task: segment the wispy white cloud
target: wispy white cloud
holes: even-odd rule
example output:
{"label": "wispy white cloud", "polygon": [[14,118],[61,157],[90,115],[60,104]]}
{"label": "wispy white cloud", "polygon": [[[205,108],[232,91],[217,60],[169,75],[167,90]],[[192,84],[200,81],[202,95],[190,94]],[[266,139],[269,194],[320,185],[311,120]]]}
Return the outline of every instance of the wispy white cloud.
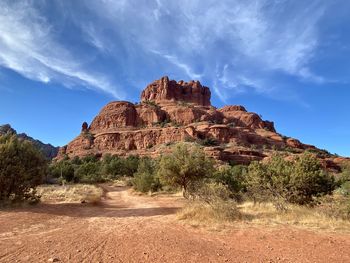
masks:
{"label": "wispy white cloud", "polygon": [[109,82],[108,78],[94,72],[85,69],[83,64],[70,53],[71,52],[56,41],[49,23],[46,18],[39,14],[29,1],[18,3],[8,2],[1,5],[0,10],[0,65],[7,68],[11,69],[28,78],[46,83],[56,81],[68,86],[77,85],[81,85],[89,88],[103,91],[108,93],[115,97],[121,97],[115,87]]}
{"label": "wispy white cloud", "polygon": [[326,4],[315,0],[299,3],[292,1],[258,1],[252,0],[242,1],[238,0],[230,1],[195,0],[191,1],[180,0],[175,2],[167,0],[157,0],[137,3],[137,7],[131,2],[121,4],[117,2],[110,2],[100,5],[98,13],[106,18],[119,33],[126,26],[134,42],[138,44],[141,52],[151,51],[169,61],[191,78],[206,78],[217,86],[217,95],[222,98],[227,92],[218,93],[222,88],[242,92],[249,86],[262,93],[272,93],[271,76],[278,73],[290,75],[305,81],[317,83],[324,83],[326,79],[314,73],[310,67],[310,63],[317,49],[319,41],[318,24],[325,11]]}
{"label": "wispy white cloud", "polygon": [[157,51],[150,51],[153,52],[153,53],[158,55],[163,58],[164,58],[177,67],[182,70],[183,70],[186,75],[192,79],[201,80],[201,79],[203,76],[203,74],[199,74],[194,72],[190,66],[182,62],[175,56],[167,54],[163,54]]}
{"label": "wispy white cloud", "polygon": [[[286,76],[307,82],[322,84],[329,80],[323,76],[319,76],[314,70],[312,64],[320,42],[319,23],[322,19],[329,3],[325,1],[312,0],[305,2],[289,0],[224,0],[220,1],[210,0],[159,0],[123,1],[102,0],[67,3],[60,2],[61,15],[66,9],[71,11],[70,20],[74,21],[74,26],[80,29],[82,45],[88,43],[94,54],[108,56],[108,61],[97,60],[87,69],[83,59],[66,48],[70,43],[66,41],[63,45],[46,17],[33,7],[32,1],[19,4],[4,4],[0,9],[0,65],[14,70],[27,77],[44,82],[57,81],[84,85],[107,92],[116,97],[123,97],[122,90],[114,86],[115,79],[123,80],[134,79],[128,83],[134,83],[152,76],[161,76],[166,72],[174,75],[203,80],[207,86],[213,86],[216,94],[223,101],[235,94],[249,90],[270,95],[277,89],[281,89],[275,82],[275,76]],[[84,16],[77,15],[83,11]]]}

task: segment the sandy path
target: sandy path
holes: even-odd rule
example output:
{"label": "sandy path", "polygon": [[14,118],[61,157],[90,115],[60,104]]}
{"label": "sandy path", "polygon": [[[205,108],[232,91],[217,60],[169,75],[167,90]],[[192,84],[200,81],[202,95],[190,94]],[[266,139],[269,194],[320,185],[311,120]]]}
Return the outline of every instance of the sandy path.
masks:
{"label": "sandy path", "polygon": [[62,262],[350,262],[350,235],[319,233],[289,228],[272,229],[252,228],[234,229],[223,232],[212,232],[183,225],[176,220],[175,214],[177,209],[181,205],[181,201],[174,197],[148,197],[131,195],[126,187],[119,187],[103,186],[107,192],[105,200],[98,206],[83,204],[42,204],[32,208],[0,211],[0,262],[47,262],[51,258],[58,258]]}

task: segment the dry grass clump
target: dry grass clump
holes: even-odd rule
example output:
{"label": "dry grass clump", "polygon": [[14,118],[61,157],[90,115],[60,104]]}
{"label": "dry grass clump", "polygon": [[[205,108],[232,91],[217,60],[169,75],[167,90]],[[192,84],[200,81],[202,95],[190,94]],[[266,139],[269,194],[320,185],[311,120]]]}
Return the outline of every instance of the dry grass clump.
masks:
{"label": "dry grass clump", "polygon": [[274,204],[270,203],[261,203],[245,202],[238,207],[242,215],[242,219],[243,221],[259,225],[266,225],[270,226],[283,225],[290,225],[303,228],[312,229],[319,229],[331,231],[343,231],[350,232],[350,221],[335,217],[332,216],[320,209],[296,205],[288,205],[288,209],[284,211],[277,210]]}
{"label": "dry grass clump", "polygon": [[100,201],[103,194],[103,190],[97,186],[84,184],[76,184],[72,185],[42,185],[37,188],[37,192],[41,197],[41,201],[46,202],[53,203],[51,202],[58,203],[65,203],[84,202],[96,204]]}
{"label": "dry grass clump", "polygon": [[178,212],[177,216],[179,220],[183,220],[194,226],[204,226],[227,225],[224,223],[230,223],[235,222],[235,226],[243,227],[248,225],[265,226],[270,227],[283,226],[287,225],[305,229],[333,231],[350,232],[350,221],[345,219],[330,215],[327,211],[318,208],[314,208],[297,205],[288,205],[288,209],[284,211],[277,209],[273,203],[267,202],[263,203],[245,202],[238,205],[233,202],[222,201],[212,204],[197,201],[195,202],[190,202]]}
{"label": "dry grass clump", "polygon": [[236,203],[227,201],[219,201],[209,204],[205,202],[197,201],[195,202],[190,202],[183,208],[178,212],[177,216],[179,220],[184,220],[193,223],[207,224],[231,222],[237,220],[242,216],[237,208]]}

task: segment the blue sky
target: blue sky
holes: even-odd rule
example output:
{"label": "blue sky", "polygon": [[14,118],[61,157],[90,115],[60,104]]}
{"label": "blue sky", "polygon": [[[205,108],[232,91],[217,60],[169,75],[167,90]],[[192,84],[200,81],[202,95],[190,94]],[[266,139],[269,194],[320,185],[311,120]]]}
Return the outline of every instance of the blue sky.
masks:
{"label": "blue sky", "polygon": [[90,122],[103,105],[113,100],[138,101],[140,92],[148,83],[165,75],[177,80],[197,79],[212,89],[212,104],[218,107],[228,104],[242,104],[249,110],[262,114],[264,119],[273,120],[277,129],[281,133],[339,154],[350,156],[350,59],[350,2],[346,0],[314,0],[306,1],[284,0],[176,0],[157,0],[33,1],[2,1],[0,7],[0,123],[10,123],[18,132],[24,132],[43,141],[58,145],[65,145],[79,133],[83,121]]}

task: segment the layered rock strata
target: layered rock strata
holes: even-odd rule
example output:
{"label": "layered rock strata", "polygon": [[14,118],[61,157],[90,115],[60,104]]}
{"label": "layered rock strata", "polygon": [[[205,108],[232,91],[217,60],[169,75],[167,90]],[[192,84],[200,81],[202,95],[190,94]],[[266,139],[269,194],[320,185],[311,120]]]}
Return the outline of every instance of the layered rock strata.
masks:
{"label": "layered rock strata", "polygon": [[283,136],[276,132],[273,122],[264,120],[256,113],[249,112],[241,105],[231,105],[218,109],[211,105],[211,93],[208,87],[202,86],[200,82],[194,81],[189,82],[169,80],[166,76],[146,86],[141,95],[141,102],[137,104],[124,101],[117,101],[107,104],[88,126],[84,122],[81,134],[66,146],[60,149],[58,159],[66,155],[70,157],[91,155],[92,154],[101,156],[108,153],[123,156],[134,154],[144,156],[157,156],[168,151],[171,144],[182,141],[195,142],[201,144],[208,155],[219,160],[247,164],[254,160],[261,160],[275,151],[285,151],[295,155],[308,149],[318,153],[328,160],[326,154],[312,146],[304,144],[296,139]]}

